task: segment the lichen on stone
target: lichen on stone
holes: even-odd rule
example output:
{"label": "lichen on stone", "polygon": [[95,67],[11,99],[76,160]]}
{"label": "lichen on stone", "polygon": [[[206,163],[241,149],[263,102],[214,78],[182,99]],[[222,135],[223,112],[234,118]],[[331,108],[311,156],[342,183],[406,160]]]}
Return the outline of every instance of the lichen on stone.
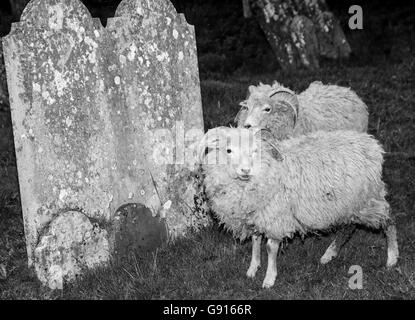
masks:
{"label": "lichen on stone", "polygon": [[[183,15],[179,15],[168,0],[125,0],[120,3],[114,18],[109,18],[106,29],[88,11],[79,0],[32,0],[26,8],[19,23],[14,24],[9,35],[3,39],[6,67],[8,71],[19,179],[28,251],[29,263],[34,265],[41,281],[52,287],[61,287],[65,279],[70,280],[85,267],[93,267],[101,258],[104,263],[113,252],[118,208],[133,202],[149,208],[154,216],[162,215],[172,239],[185,235],[189,230],[202,228],[209,218],[195,214],[193,196],[195,189],[190,174],[193,161],[172,165],[175,151],[176,123],[183,123],[183,131],[195,130],[204,133],[194,28],[188,25]],[[157,143],[166,163],[155,161],[153,157],[155,141]],[[168,139],[153,140],[155,133],[161,130],[171,134]],[[97,233],[85,247],[79,245],[91,230]],[[72,239],[66,237],[70,232],[79,235]],[[92,258],[85,257],[83,247]]]}
{"label": "lichen on stone", "polygon": [[46,285],[53,289],[62,289],[65,282],[73,280],[87,268],[93,268],[109,261],[110,255],[108,237],[106,230],[101,229],[98,225],[93,223],[83,214],[78,212],[71,211],[60,214],[51,221],[41,236],[38,244],[34,251],[36,273],[41,281]]}

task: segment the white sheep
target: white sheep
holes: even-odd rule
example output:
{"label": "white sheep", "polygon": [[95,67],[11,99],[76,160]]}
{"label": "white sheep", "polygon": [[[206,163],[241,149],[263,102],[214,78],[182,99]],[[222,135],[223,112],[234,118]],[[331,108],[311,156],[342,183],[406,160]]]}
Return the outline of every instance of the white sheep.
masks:
{"label": "white sheep", "polygon": [[[387,268],[396,265],[399,254],[395,226],[390,214],[390,206],[385,199],[386,191],[382,179],[383,149],[373,137],[367,134],[353,131],[317,132],[297,138],[292,138],[279,142],[263,134],[264,130],[258,131],[238,128],[227,128],[223,127],[209,130],[202,140],[200,150],[205,189],[210,207],[227,229],[231,230],[235,237],[243,239],[253,236],[252,259],[247,273],[248,277],[254,277],[260,265],[260,248],[262,235],[267,236],[268,266],[263,286],[267,288],[273,286],[277,274],[276,263],[277,252],[281,242],[297,233],[304,234],[314,231],[328,230],[339,225],[353,225],[360,224],[385,231],[388,245]],[[334,256],[342,244],[327,249]]]}
{"label": "white sheep", "polygon": [[294,136],[295,137],[315,131],[355,130],[359,132],[366,132],[368,127],[368,114],[367,107],[354,91],[348,88],[335,85],[326,85],[317,81],[312,83],[305,91],[297,95],[277,82],[272,85],[259,84],[258,86],[250,86],[247,100],[241,102],[241,108],[235,119],[238,126],[247,128],[252,127],[267,128],[277,139],[283,139]]}
{"label": "white sheep", "polygon": [[[359,132],[366,132],[368,127],[368,115],[367,106],[351,89],[334,85],[326,85],[317,81],[310,84],[309,88],[298,95],[276,82],[271,86],[260,83],[258,86],[250,86],[248,99],[241,103],[242,107],[235,119],[239,127],[256,127],[268,129],[277,139],[285,139],[289,137],[296,137],[316,131],[355,130]],[[321,262],[327,264],[336,254],[336,243],[343,240],[335,240],[330,245],[326,255],[322,257]]]}

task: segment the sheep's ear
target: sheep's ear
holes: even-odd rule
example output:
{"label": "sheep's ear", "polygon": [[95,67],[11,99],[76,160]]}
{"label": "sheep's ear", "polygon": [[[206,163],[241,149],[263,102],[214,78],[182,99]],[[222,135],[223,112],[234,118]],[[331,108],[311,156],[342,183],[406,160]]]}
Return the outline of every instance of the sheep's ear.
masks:
{"label": "sheep's ear", "polygon": [[273,90],[274,89],[278,89],[283,88],[282,83],[281,85],[278,81],[274,81],[272,85]]}
{"label": "sheep's ear", "polygon": [[243,111],[241,107],[234,119],[234,123],[238,126],[239,126],[239,122],[241,118],[242,113]]}
{"label": "sheep's ear", "polygon": [[299,110],[299,102],[296,94],[292,91],[288,89],[282,88],[275,91],[270,94],[270,98],[275,99],[286,102],[292,108],[294,116],[294,124],[296,124],[298,118]]}
{"label": "sheep's ear", "polygon": [[204,158],[206,155],[209,149],[214,149],[218,148],[218,143],[220,139],[226,139],[226,135],[224,130],[230,129],[226,127],[220,127],[212,129],[208,130],[199,143],[198,152],[199,158],[199,162],[202,163]]}
{"label": "sheep's ear", "polygon": [[252,85],[248,87],[248,93],[251,94],[256,90],[256,86]]}
{"label": "sheep's ear", "polygon": [[217,146],[218,138],[214,139],[209,139],[206,134],[202,139],[199,144],[198,151],[199,159],[199,163],[202,164],[204,159],[209,152],[209,151],[214,149],[218,147]]}
{"label": "sheep's ear", "polygon": [[283,157],[279,150],[278,146],[277,145],[277,140],[270,130],[266,129],[260,129],[254,134],[256,135],[260,135],[262,143],[263,141],[267,147],[268,148],[271,155],[274,159],[278,161],[282,161]]}
{"label": "sheep's ear", "polygon": [[241,104],[240,102],[241,107],[234,119],[234,123],[238,126],[244,113],[246,113],[246,111],[244,107],[246,107],[245,104],[244,106],[242,101]]}
{"label": "sheep's ear", "polygon": [[320,81],[314,81],[309,85],[309,89],[310,88],[314,86],[323,86],[324,84]]}

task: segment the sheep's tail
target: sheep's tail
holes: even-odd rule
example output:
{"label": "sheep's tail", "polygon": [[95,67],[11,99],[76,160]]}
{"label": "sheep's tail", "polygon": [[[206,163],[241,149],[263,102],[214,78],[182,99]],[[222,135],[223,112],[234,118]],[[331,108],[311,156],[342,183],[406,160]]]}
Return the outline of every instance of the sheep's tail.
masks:
{"label": "sheep's tail", "polygon": [[393,222],[390,213],[390,206],[388,202],[384,199],[380,200],[376,199],[371,199],[366,207],[359,211],[360,212],[353,217],[354,222],[358,222],[369,227],[373,228],[378,229],[382,228],[383,229]]}

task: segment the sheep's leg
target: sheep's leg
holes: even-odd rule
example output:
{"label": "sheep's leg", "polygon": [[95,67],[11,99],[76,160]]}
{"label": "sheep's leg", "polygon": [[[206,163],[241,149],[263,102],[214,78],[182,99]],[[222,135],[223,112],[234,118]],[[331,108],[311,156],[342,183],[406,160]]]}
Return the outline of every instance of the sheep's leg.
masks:
{"label": "sheep's leg", "polygon": [[250,278],[254,278],[257,271],[260,266],[261,262],[261,248],[262,236],[260,235],[253,235],[252,238],[252,255],[250,264],[249,268],[247,272],[247,276]]}
{"label": "sheep's leg", "polygon": [[322,264],[326,264],[328,263],[338,255],[338,238],[334,239],[330,245],[326,250],[323,256],[321,257],[320,262]]}
{"label": "sheep's leg", "polygon": [[336,237],[332,242],[330,245],[326,250],[323,256],[321,257],[320,262],[322,264],[326,264],[336,257],[337,257],[340,250],[350,239],[356,229],[357,228],[353,225],[344,230],[338,235]]}
{"label": "sheep's leg", "polygon": [[392,222],[385,228],[385,232],[387,240],[387,268],[391,268],[396,265],[399,255],[398,245],[397,238],[397,233],[395,224]]}
{"label": "sheep's leg", "polygon": [[390,214],[390,206],[385,199],[380,200],[372,199],[369,204],[369,207],[364,211],[364,218],[366,218],[366,225],[371,226],[375,226],[381,222],[385,222],[383,229],[385,233],[387,240],[387,260],[386,267],[391,268],[396,265],[399,257],[399,252],[398,247],[396,226],[394,221]]}
{"label": "sheep's leg", "polygon": [[277,274],[277,267],[276,260],[279,247],[280,243],[281,242],[276,240],[270,239],[269,238],[267,242],[268,264],[265,279],[264,279],[262,287],[265,288],[270,288],[274,285]]}

